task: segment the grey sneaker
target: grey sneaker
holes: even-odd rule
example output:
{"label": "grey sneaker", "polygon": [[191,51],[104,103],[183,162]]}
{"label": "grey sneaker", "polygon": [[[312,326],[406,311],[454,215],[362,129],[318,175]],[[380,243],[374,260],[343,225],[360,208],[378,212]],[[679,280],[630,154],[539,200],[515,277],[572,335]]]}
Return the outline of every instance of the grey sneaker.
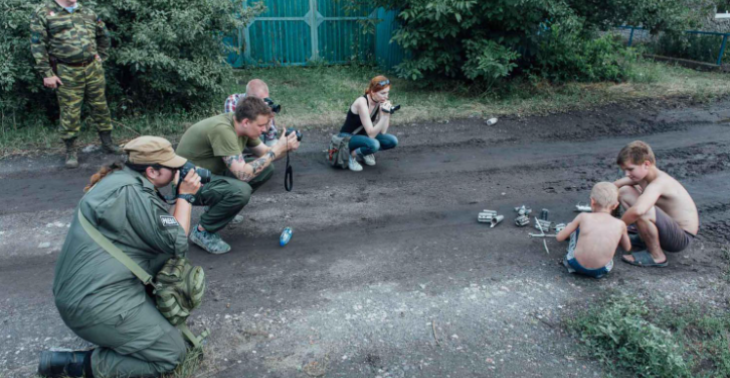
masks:
{"label": "grey sneaker", "polygon": [[364,155],[363,158],[364,163],[369,166],[375,166],[376,164],[375,158],[374,154],[370,154],[368,155]]}
{"label": "grey sneaker", "polygon": [[348,166],[349,170],[354,171],[362,171],[363,169],[363,167],[358,163],[356,158],[351,155],[350,155],[348,163]]}
{"label": "grey sneaker", "polygon": [[231,247],[225,242],[215,233],[211,233],[207,231],[199,231],[197,224],[190,233],[190,241],[197,245],[206,251],[212,254],[224,254],[230,251]]}

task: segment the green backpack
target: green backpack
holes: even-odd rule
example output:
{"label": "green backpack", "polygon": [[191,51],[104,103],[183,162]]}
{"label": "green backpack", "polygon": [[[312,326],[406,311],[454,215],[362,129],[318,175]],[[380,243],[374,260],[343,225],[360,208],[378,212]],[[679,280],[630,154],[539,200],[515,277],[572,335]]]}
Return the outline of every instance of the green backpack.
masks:
{"label": "green backpack", "polygon": [[202,302],[205,286],[205,276],[202,268],[198,266],[193,266],[188,259],[181,257],[176,257],[168,260],[155,277],[155,288],[154,293],[157,307],[165,318],[169,320],[171,324],[175,325],[184,324],[191,310],[198,308]]}
{"label": "green backpack", "polygon": [[178,328],[193,347],[198,347],[209,333],[207,329],[199,336],[195,336],[186,325],[186,321],[191,311],[200,306],[205,290],[205,277],[202,267],[192,265],[189,260],[183,257],[174,257],[165,262],[164,266],[157,274],[154,280],[149,274],[97,230],[83,215],[79,209],[78,218],[83,228],[95,242],[119,261],[146,285],[150,285],[154,288],[153,292],[157,307],[161,313],[170,323]]}

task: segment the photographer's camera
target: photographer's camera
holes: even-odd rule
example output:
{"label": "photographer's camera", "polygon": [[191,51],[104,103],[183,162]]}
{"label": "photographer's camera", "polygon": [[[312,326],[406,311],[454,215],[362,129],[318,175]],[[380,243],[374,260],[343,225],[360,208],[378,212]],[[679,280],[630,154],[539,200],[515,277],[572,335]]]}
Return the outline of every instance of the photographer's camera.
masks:
{"label": "photographer's camera", "polygon": [[211,178],[211,171],[204,168],[196,167],[195,165],[188,161],[179,169],[179,178],[178,187],[187,175],[190,170],[195,170],[201,180],[201,184],[206,184],[210,182]]}
{"label": "photographer's camera", "polygon": [[401,105],[395,105],[388,110],[384,110],[384,112],[392,114],[401,109]]}
{"label": "photographer's camera", "polygon": [[285,135],[288,136],[292,133],[295,133],[297,137],[297,140],[301,142],[302,138],[302,134],[300,130],[290,129],[286,131]]}

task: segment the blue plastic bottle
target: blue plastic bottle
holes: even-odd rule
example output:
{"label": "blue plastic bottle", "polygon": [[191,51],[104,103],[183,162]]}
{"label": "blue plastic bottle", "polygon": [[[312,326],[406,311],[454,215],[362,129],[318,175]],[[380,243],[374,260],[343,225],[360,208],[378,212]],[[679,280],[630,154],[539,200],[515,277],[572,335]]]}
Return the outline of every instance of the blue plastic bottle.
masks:
{"label": "blue plastic bottle", "polygon": [[279,242],[282,247],[289,243],[291,239],[292,235],[292,230],[290,227],[286,227],[281,234]]}

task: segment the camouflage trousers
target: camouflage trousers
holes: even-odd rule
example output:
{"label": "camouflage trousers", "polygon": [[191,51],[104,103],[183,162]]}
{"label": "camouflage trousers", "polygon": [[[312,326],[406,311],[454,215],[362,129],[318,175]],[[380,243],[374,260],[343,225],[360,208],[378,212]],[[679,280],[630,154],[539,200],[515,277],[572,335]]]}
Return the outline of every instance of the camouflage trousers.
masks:
{"label": "camouflage trousers", "polygon": [[61,138],[65,140],[76,138],[80,129],[81,117],[81,111],[84,100],[86,100],[90,111],[90,119],[98,131],[108,131],[112,130],[111,118],[105,95],[105,83],[104,71],[101,63],[96,60],[91,64],[85,67],[73,67],[58,63],[57,74],[63,84],[57,88],[57,94],[60,111]]}

